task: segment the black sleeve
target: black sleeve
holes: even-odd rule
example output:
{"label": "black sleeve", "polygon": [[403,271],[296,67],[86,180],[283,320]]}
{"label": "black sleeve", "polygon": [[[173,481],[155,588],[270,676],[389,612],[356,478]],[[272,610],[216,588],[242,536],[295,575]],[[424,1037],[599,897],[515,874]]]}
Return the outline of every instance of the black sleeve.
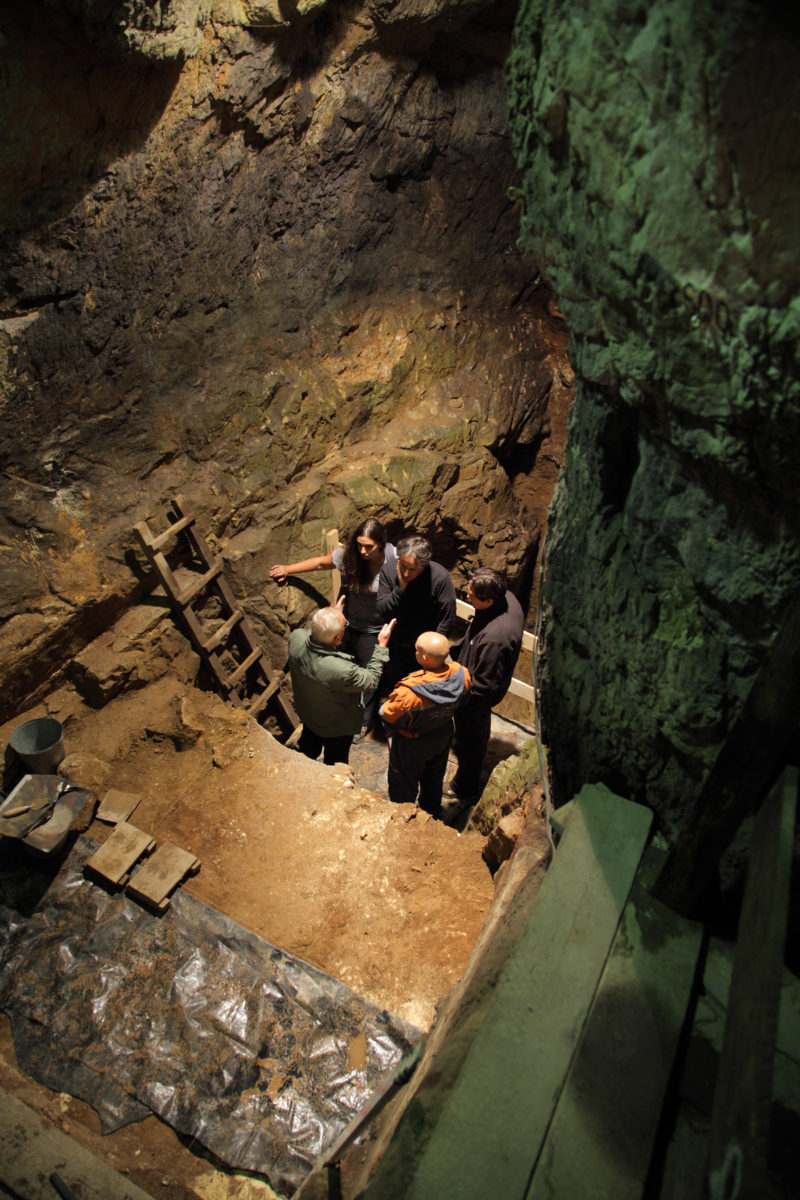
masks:
{"label": "black sleeve", "polygon": [[456,613],[456,598],[455,589],[449,573],[443,567],[439,567],[433,580],[434,588],[434,596],[438,612],[437,632],[447,635],[454,625]]}
{"label": "black sleeve", "polygon": [[475,695],[489,698],[498,703],[500,698],[505,692],[513,672],[517,656],[512,647],[501,642],[487,640],[473,643],[474,660],[470,669],[472,678],[472,690]]}
{"label": "black sleeve", "polygon": [[377,599],[377,609],[379,617],[385,623],[397,616],[403,593],[397,580],[397,574],[396,563],[387,564],[383,566],[379,575],[379,581]]}

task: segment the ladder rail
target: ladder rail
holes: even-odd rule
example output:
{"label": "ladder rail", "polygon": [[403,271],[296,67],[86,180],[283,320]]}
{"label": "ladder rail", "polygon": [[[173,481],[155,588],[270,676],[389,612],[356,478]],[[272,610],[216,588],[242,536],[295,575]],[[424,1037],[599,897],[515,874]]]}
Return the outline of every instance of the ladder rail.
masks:
{"label": "ladder rail", "polygon": [[[146,558],[164,586],[174,617],[185,629],[195,650],[210,669],[219,688],[227,699],[255,716],[263,714],[271,702],[279,711],[284,723],[289,725],[287,745],[299,734],[300,721],[288,697],[281,690],[286,677],[284,673],[274,673],[249,620],[239,604],[225,576],[223,560],[212,549],[198,526],[194,516],[185,512],[182,496],[171,500],[170,525],[162,533],[154,535],[145,520],[136,524],[134,529]],[[191,582],[182,581],[168,562],[166,548],[171,541],[178,547],[181,538],[203,570]],[[191,605],[205,595],[219,600],[225,617],[221,625],[209,632]],[[235,659],[235,665],[229,671],[223,660],[226,653]]]}

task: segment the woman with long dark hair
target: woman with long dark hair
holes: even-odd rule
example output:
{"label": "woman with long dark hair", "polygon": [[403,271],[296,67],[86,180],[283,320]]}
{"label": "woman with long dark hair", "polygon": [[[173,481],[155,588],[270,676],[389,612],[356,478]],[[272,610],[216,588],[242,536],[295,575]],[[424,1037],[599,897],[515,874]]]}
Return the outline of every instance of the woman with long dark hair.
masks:
{"label": "woman with long dark hair", "polygon": [[[396,548],[388,540],[383,525],[374,518],[367,518],[351,534],[343,547],[339,547],[329,554],[289,564],[277,564],[271,567],[269,575],[280,584],[285,583],[288,576],[321,570],[339,570],[342,575],[345,617],[348,623],[346,647],[362,667],[369,662],[383,623],[377,612],[378,577],[385,562],[392,566],[397,560]],[[362,725],[362,736],[372,729],[380,730],[381,726],[377,716],[377,692],[364,694],[364,717]]]}

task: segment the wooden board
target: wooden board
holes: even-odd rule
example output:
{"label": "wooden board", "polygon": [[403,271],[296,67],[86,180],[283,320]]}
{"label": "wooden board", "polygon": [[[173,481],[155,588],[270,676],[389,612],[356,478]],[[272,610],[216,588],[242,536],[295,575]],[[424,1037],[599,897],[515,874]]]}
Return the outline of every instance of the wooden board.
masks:
{"label": "wooden board", "polygon": [[643,1195],[666,1089],[689,1001],[702,939],[701,925],[682,919],[646,895],[637,882],[627,906],[564,1085],[528,1191],[527,1200],[574,1196],[586,1200],[638,1200]]}
{"label": "wooden board", "polygon": [[770,792],[755,818],[737,937],[737,950],[729,996],[723,1048],[717,1069],[709,1149],[709,1194],[724,1193],[721,1181],[725,1179],[732,1156],[737,1156],[743,1197],[768,1194],[768,1143],[776,1037],[778,1024],[791,875],[798,788],[798,768],[788,766]]}
{"label": "wooden board", "polygon": [[0,1183],[10,1190],[1,1194],[24,1197],[28,1200],[57,1200],[58,1193],[50,1181],[50,1175],[55,1172],[69,1186],[71,1193],[82,1200],[152,1200],[151,1194],[144,1191],[3,1088],[0,1092]]}
{"label": "wooden board", "polygon": [[618,797],[600,784],[585,786],[577,796],[564,833],[540,889],[525,930],[497,982],[488,1008],[416,1170],[416,1176],[404,1194],[419,1196],[458,1196],[460,1200],[524,1196],[602,971],[606,961],[648,837],[652,816],[650,810]]}
{"label": "wooden board", "polygon": [[122,821],[126,821],[140,801],[142,794],[125,792],[110,788],[106,793],[96,814],[97,819],[107,823],[116,824]]}
{"label": "wooden board", "polygon": [[135,873],[127,885],[127,893],[144,902],[162,911],[168,906],[170,893],[177,887],[188,874],[192,874],[199,870],[200,862],[195,856],[170,842],[164,842],[154,853]]}
{"label": "wooden board", "polygon": [[122,885],[126,882],[131,870],[139,858],[154,848],[155,842],[151,835],[140,830],[124,821],[118,823],[105,843],[85,861],[84,871],[97,875],[106,880],[116,884]]}
{"label": "wooden board", "polygon": [[[335,606],[341,589],[342,581],[341,573],[334,567],[331,572],[330,597],[330,605]],[[339,538],[338,530],[333,529],[325,533],[324,538],[324,554],[332,554],[335,549],[341,548],[341,544]]]}

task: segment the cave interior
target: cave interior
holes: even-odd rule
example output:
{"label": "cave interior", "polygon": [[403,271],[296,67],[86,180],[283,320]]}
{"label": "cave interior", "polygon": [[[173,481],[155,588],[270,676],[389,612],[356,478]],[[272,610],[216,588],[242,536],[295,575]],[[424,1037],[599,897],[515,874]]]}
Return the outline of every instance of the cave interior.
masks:
{"label": "cave interior", "polygon": [[[0,837],[3,945],[0,961],[0,1193],[38,1200],[58,1186],[82,1197],[386,1197],[795,1196],[800,1186],[800,873],[796,819],[800,679],[799,54],[798,18],[776,4],[534,0],[36,0],[0,4],[3,104],[0,315],[0,730],[6,797],[24,774],[10,740],[26,720],[57,722],[65,741],[57,772],[89,798],[53,854]],[[500,569],[523,606],[533,649],[520,655],[521,688],[498,706],[482,798],[457,829],[387,802],[384,744],[355,746],[349,773],[306,760],[286,744],[286,638],[329,599],[329,577],[307,572],[278,587],[269,566],[317,556],[370,514],[392,540],[423,533],[462,597],[471,567]],[[142,548],[141,528],[165,533],[176,511],[190,513],[207,540],[201,561],[170,557],[185,586],[217,562],[230,590],[215,621],[242,610],[249,640],[229,671],[254,651],[277,692],[256,714],[219,688]],[[145,914],[118,890],[87,883],[82,863],[110,834],[92,806],[110,793],[136,796],[136,824],[195,859],[166,913]],[[207,1027],[183,1026],[190,1071],[160,1024],[161,999],[187,988],[193,971],[230,1043],[203,1061]],[[90,986],[79,1002],[126,1016],[96,1032],[60,999],[65,962]],[[263,988],[280,998],[268,1042],[244,999]],[[309,1099],[317,1071],[328,1116]]]}

